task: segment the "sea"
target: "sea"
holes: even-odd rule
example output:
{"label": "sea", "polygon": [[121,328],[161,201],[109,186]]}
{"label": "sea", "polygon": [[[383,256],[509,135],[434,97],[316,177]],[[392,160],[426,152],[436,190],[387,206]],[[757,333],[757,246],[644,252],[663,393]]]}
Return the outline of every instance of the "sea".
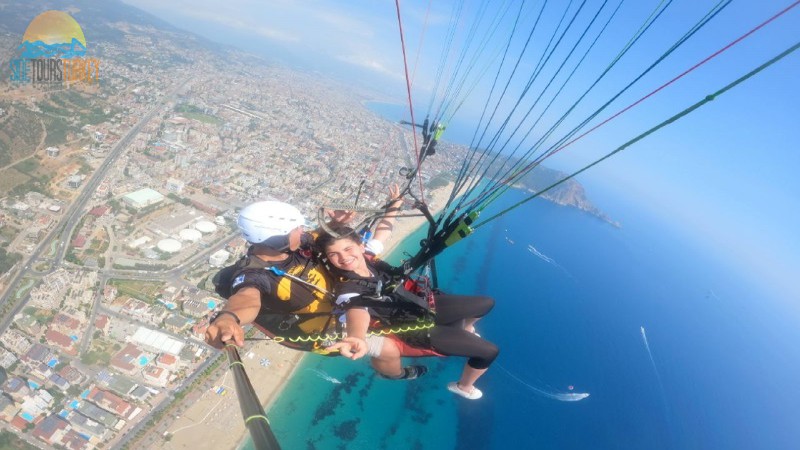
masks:
{"label": "sea", "polygon": [[[792,449],[800,448],[800,382],[800,333],[796,311],[733,264],[712,254],[683,230],[640,207],[627,196],[600,185],[586,185],[591,200],[622,227],[618,228],[576,209],[536,199],[488,224],[441,254],[436,261],[440,288],[449,293],[490,295],[496,299],[495,309],[477,324],[477,332],[500,347],[500,357],[476,384],[485,396],[475,402],[455,396],[446,389],[447,382],[458,380],[464,358],[418,358],[430,370],[422,379],[390,382],[374,375],[366,360],[354,361],[308,355],[266,414],[283,449]],[[512,189],[483,213],[485,218],[524,197],[527,193]],[[422,230],[408,239],[388,259],[396,263],[417,249]]]}

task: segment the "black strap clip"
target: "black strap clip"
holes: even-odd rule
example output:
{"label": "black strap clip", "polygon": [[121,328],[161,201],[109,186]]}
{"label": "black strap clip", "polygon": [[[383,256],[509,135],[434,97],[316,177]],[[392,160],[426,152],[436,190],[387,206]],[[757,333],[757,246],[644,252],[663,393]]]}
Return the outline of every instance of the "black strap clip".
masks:
{"label": "black strap clip", "polygon": [[289,316],[281,322],[278,326],[278,327],[281,331],[285,331],[287,330],[299,320],[300,318],[297,314]]}

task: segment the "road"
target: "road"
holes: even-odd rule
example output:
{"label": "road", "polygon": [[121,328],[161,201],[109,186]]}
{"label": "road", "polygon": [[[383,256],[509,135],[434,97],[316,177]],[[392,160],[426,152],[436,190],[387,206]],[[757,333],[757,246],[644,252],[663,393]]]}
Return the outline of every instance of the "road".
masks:
{"label": "road", "polygon": [[[157,114],[161,113],[165,104],[173,99],[175,94],[188,86],[189,82],[180,85],[167,94],[162,102],[155,106],[144,116],[114,145],[108,155],[86,183],[78,196],[67,209],[59,224],[52,229],[37,246],[26,261],[19,263],[24,267],[9,281],[7,289],[0,297],[0,305],[4,305],[8,302],[14,302],[14,306],[0,323],[0,335],[8,328],[13,318],[25,305],[30,296],[26,294],[19,299],[14,298],[14,293],[20,288],[22,279],[31,277],[31,268],[44,260],[43,255],[53,259],[48,271],[34,274],[38,279],[54,271],[65,264],[64,259],[69,248],[70,239],[82,217],[87,213],[93,195],[110,170],[142,128]],[[94,328],[94,321],[98,312],[115,317],[123,317],[127,320],[136,320],[105,308],[102,304],[102,288],[111,277],[148,281],[181,281],[184,273],[214,252],[224,247],[238,233],[229,233],[216,244],[208,247],[177,266],[163,271],[143,273],[137,270],[129,271],[123,270],[101,269],[99,279],[101,288],[94,297],[90,317],[79,347],[81,354],[87,350]],[[174,393],[186,389],[208,367],[223,355],[220,353],[206,360],[161,402],[148,414],[141,416],[137,424],[121,436],[119,441],[113,445],[117,448],[124,446],[147,423],[147,419],[167,407],[174,399]],[[159,330],[183,342],[188,342],[188,337],[164,330]],[[51,256],[53,242],[61,243],[56,249],[55,255]],[[147,326],[153,325],[142,323]]]}
{"label": "road", "polygon": [[[102,164],[94,173],[82,190],[78,197],[68,208],[58,226],[54,227],[33,251],[25,264],[25,268],[19,271],[9,283],[7,288],[0,298],[0,305],[4,305],[9,301],[13,301],[12,296],[19,286],[20,281],[27,273],[27,269],[38,262],[42,252],[46,250],[54,236],[60,234],[61,243],[67,243],[75,227],[82,216],[87,204],[107,173],[114,163],[125,150],[131,141],[145,124],[161,111],[165,104],[173,98],[178,91],[190,86],[191,80],[186,83],[180,83],[169,94],[165,96],[163,101],[154,107],[134,125],[132,129],[116,143]],[[27,301],[28,295],[19,300],[10,312],[0,323],[0,335],[7,329],[14,315],[19,312]],[[68,244],[60,246],[51,266],[51,272],[57,269],[61,264],[68,248]]]}

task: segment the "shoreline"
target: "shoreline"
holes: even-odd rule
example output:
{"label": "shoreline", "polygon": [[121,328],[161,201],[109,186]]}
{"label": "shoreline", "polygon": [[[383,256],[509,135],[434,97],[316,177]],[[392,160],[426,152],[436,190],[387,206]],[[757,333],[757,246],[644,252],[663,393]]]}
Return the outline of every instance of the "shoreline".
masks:
{"label": "shoreline", "polygon": [[[232,379],[227,371],[220,379],[215,380],[214,387],[222,386],[226,391],[222,394],[217,394],[213,388],[202,393],[200,398],[175,419],[169,428],[170,441],[159,440],[148,448],[155,449],[182,450],[193,450],[199,448],[208,448],[238,450],[250,438],[242,417]],[[288,382],[307,354],[289,349],[271,341],[257,341],[240,351],[245,368],[258,397],[267,412],[284,390]],[[427,222],[421,217],[399,217],[394,224],[393,235],[384,252],[384,257],[395,251],[401,243]],[[427,196],[429,200],[428,204],[432,212],[439,212],[449,197],[453,182],[446,186],[429,192]],[[270,361],[268,367],[262,367],[260,363],[265,358]]]}

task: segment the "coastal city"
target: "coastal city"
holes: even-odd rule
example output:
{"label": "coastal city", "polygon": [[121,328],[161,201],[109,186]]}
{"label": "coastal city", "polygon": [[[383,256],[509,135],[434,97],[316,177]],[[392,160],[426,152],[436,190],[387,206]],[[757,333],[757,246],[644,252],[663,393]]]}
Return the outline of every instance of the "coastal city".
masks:
{"label": "coastal city", "polygon": [[[0,88],[0,142],[3,152],[0,198],[0,245],[2,260],[0,315],[0,426],[17,447],[86,449],[99,448],[161,448],[170,439],[169,424],[202,391],[225,396],[224,387],[213,384],[225,370],[220,353],[202,342],[209,315],[223,305],[210,280],[217,270],[234,262],[247,247],[235,226],[237,210],[252,201],[275,199],[297,205],[314,228],[321,207],[359,202],[359,207],[380,208],[392,183],[406,183],[400,169],[411,166],[416,159],[411,129],[385,120],[364,107],[371,97],[312,75],[274,66],[239,63],[234,53],[221,64],[220,56],[198,51],[192,59],[177,58],[179,51],[156,30],[128,31],[123,43],[97,42],[94,50],[103,64],[98,85],[75,84],[64,87],[20,85],[5,81]],[[459,164],[459,148],[443,143],[421,177],[427,187],[443,186]],[[4,61],[16,47],[19,37],[5,33],[0,39]]]}

